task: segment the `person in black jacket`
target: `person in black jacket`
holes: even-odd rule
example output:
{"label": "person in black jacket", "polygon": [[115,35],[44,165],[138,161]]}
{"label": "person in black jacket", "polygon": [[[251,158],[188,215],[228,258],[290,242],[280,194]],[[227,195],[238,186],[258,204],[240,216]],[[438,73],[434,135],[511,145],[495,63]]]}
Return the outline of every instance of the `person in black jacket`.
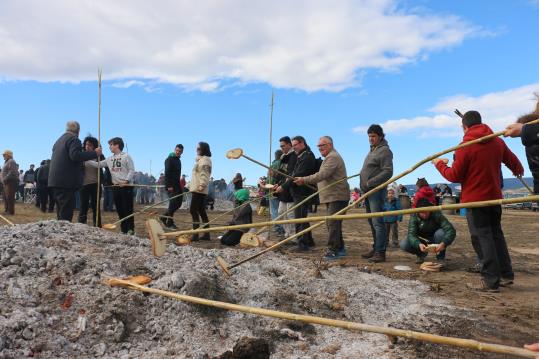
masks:
{"label": "person in black jacket", "polygon": [[54,143],[49,172],[48,187],[54,189],[54,194],[57,207],[57,219],[71,221],[75,205],[75,192],[82,186],[83,174],[83,162],[90,160],[95,159],[102,154],[101,147],[96,148],[95,151],[82,151],[82,145],[79,138],[80,126],[78,122],[74,121],[69,121],[66,125],[66,132]]}
{"label": "person in black jacket", "polygon": [[55,203],[54,196],[54,191],[48,187],[48,182],[50,166],[51,159],[45,160],[43,165],[40,166],[39,171],[36,171],[36,181],[38,184],[38,189],[40,196],[40,208],[43,213],[47,211],[51,214],[54,210]]}
{"label": "person in black jacket", "polygon": [[539,119],[539,113],[535,112],[530,114],[522,116],[518,119],[517,123],[510,125],[507,127],[504,135],[512,137],[521,137],[522,143],[525,147],[528,164],[533,177],[534,185],[534,193],[539,195],[539,124],[527,125],[528,122]]}
{"label": "person in black jacket", "polygon": [[[170,198],[182,194],[182,189],[180,185],[181,171],[181,162],[180,158],[183,152],[184,148],[182,144],[177,144],[173,153],[171,153],[165,161],[165,187]],[[174,214],[181,206],[183,197],[180,196],[169,201],[169,205],[167,210],[161,220],[166,227],[172,229],[177,229],[173,219]]]}
{"label": "person in black jacket", "polygon": [[[313,153],[302,136],[295,136],[292,140],[292,146],[297,156],[297,160],[291,175],[293,177],[305,177],[316,173],[317,169],[317,164],[316,159]],[[293,179],[288,179],[275,190],[279,193],[285,190],[290,190],[295,206],[304,200],[309,196],[315,192],[311,187],[304,185],[297,185]],[[298,250],[305,251],[314,246],[314,241],[310,231],[300,236],[298,242]],[[294,209],[295,218],[307,218],[310,203],[306,202]],[[309,227],[309,222],[295,224],[296,234]]]}
{"label": "person in black jacket", "polygon": [[[297,156],[292,147],[290,137],[285,136],[279,139],[281,149],[283,153],[281,157],[278,169],[279,172],[275,172],[274,177],[274,191],[281,185],[286,182],[287,178],[282,174],[291,174],[297,161]],[[279,199],[278,216],[284,219],[294,219],[294,215],[293,211],[289,211],[292,207],[294,201],[289,189],[282,189],[282,191],[272,193]],[[284,224],[282,225],[284,232],[284,237],[287,238],[295,234],[295,224]],[[285,212],[288,212],[282,217]]]}

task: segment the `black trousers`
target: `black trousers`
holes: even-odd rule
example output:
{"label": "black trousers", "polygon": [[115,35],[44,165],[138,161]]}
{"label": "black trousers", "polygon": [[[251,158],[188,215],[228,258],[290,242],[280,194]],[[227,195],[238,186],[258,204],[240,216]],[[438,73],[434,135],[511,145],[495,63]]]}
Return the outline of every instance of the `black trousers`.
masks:
{"label": "black trousers", "polygon": [[[173,217],[175,212],[181,207],[183,200],[183,196],[180,196],[180,197],[172,199],[169,202],[168,208],[165,214],[167,216]],[[180,195],[182,192],[181,188],[178,186],[173,188],[172,192],[168,192],[169,197],[174,197]]]}
{"label": "black trousers", "polygon": [[474,247],[478,256],[482,261],[481,275],[486,284],[491,288],[498,288],[501,277],[508,279],[514,279],[514,273],[512,267],[511,260],[501,226],[501,218],[502,210],[500,205],[480,208],[467,209],[467,219],[469,230],[473,240]]}
{"label": "black trousers", "polygon": [[[79,215],[78,219],[79,223],[87,223],[87,219],[88,211],[91,208],[93,216],[93,226],[96,226],[96,222],[97,206],[100,201],[97,201],[97,183],[94,183],[85,185],[81,188],[79,192],[80,198],[80,204]],[[101,218],[99,218],[99,227],[101,227]],[[101,190],[100,195],[101,197]]]}
{"label": "black trousers", "polygon": [[[342,220],[331,220],[327,222],[327,227],[329,236],[328,241],[328,248],[336,253],[344,248],[344,244],[342,232]],[[327,212],[327,216],[332,215],[347,207],[349,201],[334,201],[326,204]]]}
{"label": "black trousers", "polygon": [[54,192],[52,188],[47,187],[46,183],[39,185],[37,190],[39,195],[39,200],[40,208],[42,212],[47,212],[47,206],[50,213],[54,210],[55,199],[54,201]]}
{"label": "black trousers", "polygon": [[240,243],[241,238],[243,234],[243,232],[239,230],[230,230],[225,233],[220,240],[222,245],[234,246]]}
{"label": "black trousers", "polygon": [[193,228],[198,228],[200,224],[202,219],[202,223],[206,223],[210,221],[209,220],[205,208],[204,202],[206,195],[201,193],[193,192],[192,191],[192,195],[190,209],[190,213],[192,217],[193,223]]}
{"label": "black trousers", "polygon": [[[309,203],[305,203],[300,206],[294,209],[294,214],[295,218],[308,218],[308,211],[311,204]],[[298,241],[303,244],[306,245],[314,243],[312,238],[312,234],[310,231],[298,237]],[[309,227],[309,222],[303,223],[297,223],[295,226],[296,234],[305,229]],[[302,197],[300,198],[294,198],[294,206],[295,206],[307,197]]]}
{"label": "black trousers", "polygon": [[75,205],[75,194],[78,189],[72,188],[54,188],[54,192],[55,200],[57,207],[57,219],[60,220],[72,221]]}
{"label": "black trousers", "polygon": [[[133,213],[133,204],[134,200],[133,193],[133,187],[113,187],[113,198],[116,209],[119,219],[121,219],[130,215]],[[134,217],[131,217],[121,222],[121,233],[127,233],[130,231],[134,232],[135,225],[134,224]]]}

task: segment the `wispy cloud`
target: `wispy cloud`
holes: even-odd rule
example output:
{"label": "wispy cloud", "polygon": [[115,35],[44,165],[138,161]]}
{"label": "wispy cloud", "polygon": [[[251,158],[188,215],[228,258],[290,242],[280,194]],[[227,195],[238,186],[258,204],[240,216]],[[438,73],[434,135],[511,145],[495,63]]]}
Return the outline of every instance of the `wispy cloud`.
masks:
{"label": "wispy cloud", "polygon": [[145,85],[145,82],[140,81],[136,80],[128,80],[130,81],[116,82],[112,84],[112,87],[119,88],[129,88],[133,86],[135,86],[140,87]]}
{"label": "wispy cloud", "polygon": [[[503,91],[490,93],[479,96],[457,95],[442,100],[427,111],[435,114],[431,116],[421,116],[393,120],[389,120],[381,124],[386,133],[397,134],[412,134],[420,138],[445,137],[458,137],[462,135],[460,128],[461,120],[452,112],[457,108],[463,113],[469,110],[476,110],[480,112],[484,123],[488,124],[495,130],[501,130],[509,123],[514,122],[518,116],[530,112],[534,109],[536,99],[534,95],[539,89],[539,82],[528,85]],[[364,126],[359,126],[353,129],[354,132],[363,133],[368,129]]]}
{"label": "wispy cloud", "polygon": [[338,91],[360,85],[362,72],[372,70],[395,70],[406,64],[423,60],[431,53],[461,44],[469,36],[481,36],[483,30],[453,15],[437,15],[431,11],[404,7],[396,0],[348,0],[329,2],[323,0],[226,2],[198,1],[196,6],[187,1],[163,1],[156,3],[140,0],[112,2],[105,0],[75,2],[67,0],[36,1],[2,0],[0,6],[0,77],[11,80],[64,81],[75,82],[95,79],[95,67],[101,65],[107,80],[120,80],[127,88],[147,79],[160,83],[171,83],[189,89],[212,92],[231,80],[243,83],[266,83],[278,88],[293,88],[308,91]]}

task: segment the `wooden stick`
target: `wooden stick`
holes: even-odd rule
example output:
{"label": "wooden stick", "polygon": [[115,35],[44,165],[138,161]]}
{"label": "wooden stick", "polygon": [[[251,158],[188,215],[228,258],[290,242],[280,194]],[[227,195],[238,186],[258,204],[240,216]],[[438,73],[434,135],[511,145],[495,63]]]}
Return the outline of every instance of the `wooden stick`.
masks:
{"label": "wooden stick", "polygon": [[13,226],[14,226],[14,223],[10,221],[10,220],[5,217],[1,215],[0,214],[0,219],[4,220],[8,225]]}
{"label": "wooden stick", "polygon": [[298,314],[241,305],[218,301],[210,300],[198,297],[179,294],[172,292],[148,287],[134,283],[130,281],[113,278],[109,278],[105,284],[112,286],[121,286],[127,289],[154,294],[194,304],[203,305],[233,311],[269,317],[340,328],[355,331],[361,331],[381,334],[394,337],[400,337],[433,343],[453,346],[485,352],[505,354],[525,358],[535,358],[537,353],[521,348],[489,343],[480,342],[476,340],[442,336],[420,332],[366,324]]}
{"label": "wooden stick", "polygon": [[[275,172],[289,179],[290,179],[294,180],[295,178],[283,172],[273,169],[270,167],[246,155],[242,153],[241,156],[252,162],[253,162],[267,169]],[[316,188],[310,185],[305,185],[305,186],[310,188],[316,190]]]}
{"label": "wooden stick", "polygon": [[[272,90],[270,109],[269,133],[269,162],[268,166],[271,168],[272,161],[273,157],[272,150],[272,143],[273,121],[274,99],[274,93]],[[272,220],[271,215],[272,217],[271,201],[272,197],[268,198],[268,217],[270,221]],[[271,231],[268,231],[268,240],[271,240]],[[269,183],[269,178],[271,174],[272,173],[268,172],[268,181],[265,183]],[[272,194],[272,190],[267,192],[271,195]]]}
{"label": "wooden stick", "polygon": [[490,206],[539,201],[539,195],[502,199],[454,204],[449,204],[434,206],[396,210],[392,211],[380,212],[363,213],[339,215],[321,216],[316,216],[283,220],[245,224],[190,230],[171,232],[164,233],[163,237],[174,237],[180,235],[209,232],[218,231],[236,230],[257,227],[263,227],[276,224],[293,224],[319,221],[342,220],[373,218],[388,216],[405,215],[429,212],[435,212],[443,210],[452,210],[466,208],[474,208]]}
{"label": "wooden stick", "polygon": [[[98,68],[98,146],[101,146],[101,99],[102,77],[102,69]],[[95,215],[96,219],[96,225],[100,227],[100,208],[101,204],[100,197],[101,173],[101,169],[99,165],[100,163],[100,155],[97,159],[98,164],[97,169],[97,190],[96,211]]]}
{"label": "wooden stick", "polygon": [[[324,191],[336,185],[341,182],[346,181],[355,177],[359,177],[359,173],[354,175],[343,178],[333,182],[326,186],[318,190],[284,212],[280,215],[278,215],[274,220],[273,218],[272,222],[277,221],[284,217],[289,213],[293,211],[297,208],[306,203],[323,191]],[[256,235],[258,235],[265,231],[265,230],[266,229],[262,228],[256,232]]]}
{"label": "wooden stick", "polygon": [[134,184],[114,184],[112,185],[104,186],[105,188],[114,187],[144,187],[159,188],[163,188],[166,186],[162,185],[152,185]]}
{"label": "wooden stick", "polygon": [[[426,163],[443,155],[457,150],[463,148],[495,138],[503,135],[505,131],[501,131],[470,141],[462,143],[458,145],[432,155],[415,164],[414,166],[398,175],[377,186],[364,194],[350,205],[339,211],[334,214],[331,219],[336,218],[355,206],[359,203],[367,198],[372,194],[380,190],[385,188],[390,184],[412,172],[419,167]],[[324,221],[320,221],[299,232],[252,256],[238,262],[229,268],[235,267],[283,245],[317,228],[325,223]],[[529,122],[529,124],[539,123],[539,119],[534,121]]]}
{"label": "wooden stick", "polygon": [[534,193],[534,192],[528,185],[521,176],[516,176],[523,185],[529,192],[529,193],[533,195]]}
{"label": "wooden stick", "polygon": [[161,204],[169,201],[173,199],[178,198],[190,192],[184,192],[180,194],[167,199],[153,204],[145,207],[140,210],[120,219],[117,221],[111,224],[107,224],[103,225],[103,228],[108,229],[115,229],[117,225],[121,223],[127,219],[133,217],[138,214],[142,213],[149,209],[157,206]]}

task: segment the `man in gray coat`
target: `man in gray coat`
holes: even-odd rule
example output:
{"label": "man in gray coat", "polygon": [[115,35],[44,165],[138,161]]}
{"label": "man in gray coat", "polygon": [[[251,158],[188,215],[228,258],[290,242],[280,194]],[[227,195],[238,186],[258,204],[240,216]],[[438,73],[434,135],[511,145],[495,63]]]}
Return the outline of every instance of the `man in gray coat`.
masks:
{"label": "man in gray coat", "polygon": [[[333,183],[347,177],[347,173],[344,161],[340,155],[333,147],[333,139],[329,136],[324,136],[319,139],[317,146],[321,155],[324,159],[318,172],[312,175],[295,178],[296,185],[311,184],[317,184],[319,191]],[[319,196],[321,204],[326,204],[327,215],[331,215],[336,213],[345,208],[348,204],[350,193],[350,188],[346,179],[320,192]],[[329,237],[328,240],[328,248],[325,258],[329,260],[337,259],[346,255],[342,232],[342,220],[338,221],[328,221],[327,224]]]}
{"label": "man in gray coat", "polygon": [[48,187],[54,189],[54,195],[57,206],[57,219],[71,221],[75,205],[75,192],[82,186],[83,176],[83,162],[95,159],[102,154],[101,147],[97,147],[94,151],[82,151],[82,145],[79,138],[80,126],[78,122],[74,121],[69,121],[66,125],[66,132],[54,143],[49,172]]}
{"label": "man in gray coat", "polygon": [[[376,124],[372,124],[367,130],[370,146],[370,150],[366,157],[360,173],[360,184],[361,190],[364,194],[390,179],[393,174],[393,155],[385,138],[382,127]],[[384,262],[386,249],[386,229],[381,216],[377,218],[368,219],[371,229],[373,237],[373,248],[361,256],[367,258],[372,262]],[[376,212],[382,212],[387,190],[381,189],[370,195],[365,201],[367,213]]]}

